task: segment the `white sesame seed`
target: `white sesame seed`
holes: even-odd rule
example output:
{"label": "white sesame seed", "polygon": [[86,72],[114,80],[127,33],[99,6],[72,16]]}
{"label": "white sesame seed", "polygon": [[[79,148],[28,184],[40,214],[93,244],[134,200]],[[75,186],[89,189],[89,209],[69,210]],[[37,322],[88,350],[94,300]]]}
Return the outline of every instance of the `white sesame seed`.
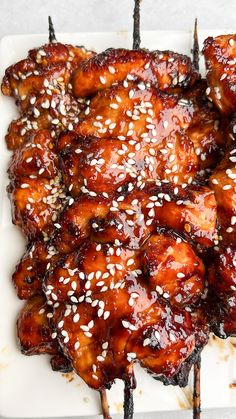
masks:
{"label": "white sesame seed", "polygon": [[224,185],[222,189],[225,190],[230,190],[231,189],[231,185]]}
{"label": "white sesame seed", "polygon": [[80,345],[81,344],[77,341],[74,345],[74,349],[77,350],[79,349]]}
{"label": "white sesame seed", "polygon": [[110,316],[110,312],[109,311],[105,311],[104,314],[103,318],[104,316],[104,320],[105,320]]}
{"label": "white sesame seed", "polygon": [[80,317],[79,313],[76,313],[73,318],[73,322],[76,323],[79,321]]}
{"label": "white sesame seed", "polygon": [[101,76],[99,78],[101,83],[104,84],[106,83],[106,78]]}
{"label": "white sesame seed", "polygon": [[178,278],[184,278],[185,276],[185,274],[181,272],[178,272],[177,275]]}
{"label": "white sesame seed", "polygon": [[157,331],[154,332],[154,333],[157,340],[160,340],[160,333]]}
{"label": "white sesame seed", "polygon": [[113,104],[110,104],[110,107],[113,109],[118,109],[119,106],[115,103],[111,103]]}
{"label": "white sesame seed", "polygon": [[111,66],[108,66],[108,69],[111,74],[115,74],[115,68]]}
{"label": "white sesame seed", "polygon": [[122,324],[124,328],[129,328],[129,322],[128,322],[124,320],[122,320]]}
{"label": "white sesame seed", "polygon": [[152,341],[148,338],[146,338],[145,340],[144,338],[143,345],[144,347],[148,346],[151,342]]}

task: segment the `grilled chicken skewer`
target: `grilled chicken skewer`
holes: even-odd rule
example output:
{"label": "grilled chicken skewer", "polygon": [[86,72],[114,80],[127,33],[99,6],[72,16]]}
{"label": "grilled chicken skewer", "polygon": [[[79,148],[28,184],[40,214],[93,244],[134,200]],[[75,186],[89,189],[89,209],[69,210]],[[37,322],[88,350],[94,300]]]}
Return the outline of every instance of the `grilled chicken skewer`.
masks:
{"label": "grilled chicken skewer", "polygon": [[[201,411],[201,399],[200,388],[201,381],[200,383],[201,377],[201,354],[199,354],[198,358],[195,364],[194,365],[193,373],[194,373],[193,396],[193,419],[200,419]],[[195,22],[194,28],[193,47],[192,51],[193,57],[193,64],[196,70],[199,71],[199,52],[198,31],[198,22],[196,17]]]}
{"label": "grilled chicken skewer", "polygon": [[[204,266],[202,260],[207,249],[217,244],[216,217],[216,205],[214,195],[208,187],[198,183],[207,183],[207,167],[216,165],[216,157],[222,146],[222,131],[219,125],[217,111],[209,108],[202,92],[202,83],[197,83],[199,77],[188,58],[168,51],[151,53],[144,51],[111,50],[93,57],[83,63],[76,63],[77,69],[73,72],[72,88],[78,103],[83,105],[78,119],[69,131],[58,136],[63,126],[63,121],[52,136],[51,125],[42,131],[33,127],[30,138],[24,138],[14,155],[9,169],[12,185],[10,190],[15,208],[14,219],[33,243],[14,273],[14,281],[20,297],[36,298],[43,288],[50,310],[45,316],[53,331],[51,340],[60,343],[60,348],[73,365],[76,372],[93,388],[102,390],[116,378],[122,378],[126,384],[125,392],[126,396],[125,413],[128,418],[132,411],[132,400],[130,390],[134,385],[132,367],[134,362],[138,362],[165,383],[185,385],[191,367],[208,338],[208,327],[202,304],[204,296]],[[8,70],[3,86],[3,92],[16,96],[21,110],[31,119],[27,96],[33,92],[26,91],[26,97],[12,89],[15,67]],[[25,317],[22,312],[18,322],[19,334],[23,350]],[[63,172],[63,191],[55,189],[53,175]],[[206,132],[199,128],[199,114],[204,119]],[[76,173],[78,164],[83,169],[80,181]],[[70,81],[71,71],[65,84],[71,93]],[[43,190],[55,190],[48,199]],[[52,207],[40,208],[39,201]],[[35,189],[39,195],[35,204]],[[109,181],[110,175],[117,183]],[[30,178],[33,169],[35,178]],[[193,85],[193,91],[186,91]],[[88,148],[95,145],[95,151]],[[32,168],[27,172],[29,162]]]}
{"label": "grilled chicken skewer", "polygon": [[236,107],[235,81],[236,69],[235,61],[236,55],[235,45],[236,39],[235,35],[223,35],[215,38],[209,38],[205,41],[203,51],[206,61],[208,86],[207,93],[210,99],[218,107],[228,124],[227,148],[223,158],[210,178],[210,186],[214,190],[218,206],[218,219],[220,239],[220,243],[215,249],[214,258],[209,270],[209,284],[210,288],[212,329],[219,336],[223,338],[236,335],[236,316],[235,259],[236,255],[235,250],[236,241],[235,230],[236,211],[235,208],[235,179],[236,175],[235,158],[235,123],[234,114]]}

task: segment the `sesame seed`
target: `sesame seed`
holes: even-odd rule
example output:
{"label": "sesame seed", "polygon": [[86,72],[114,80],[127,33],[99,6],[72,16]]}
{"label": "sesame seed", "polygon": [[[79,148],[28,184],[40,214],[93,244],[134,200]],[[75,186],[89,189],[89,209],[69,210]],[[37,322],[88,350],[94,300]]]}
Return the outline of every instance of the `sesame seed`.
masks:
{"label": "sesame seed", "polygon": [[77,350],[79,349],[80,345],[81,344],[77,341],[74,345],[74,349]]}
{"label": "sesame seed", "polygon": [[104,84],[106,83],[106,81],[105,77],[100,76],[99,78],[101,83]]}
{"label": "sesame seed", "polygon": [[168,129],[167,128],[169,124],[168,123],[168,121],[164,121],[163,123],[164,129]]}
{"label": "sesame seed", "polygon": [[115,68],[111,66],[108,66],[108,69],[111,74],[115,74]]}
{"label": "sesame seed", "polygon": [[79,321],[80,317],[79,313],[76,313],[73,318],[73,322],[76,323]]}
{"label": "sesame seed", "polygon": [[148,346],[151,342],[152,341],[148,338],[146,338],[145,340],[144,338],[143,345],[144,347]]}
{"label": "sesame seed", "polygon": [[105,320],[110,316],[110,312],[109,311],[105,311],[104,314],[103,318],[104,316],[104,320]]}
{"label": "sesame seed", "polygon": [[154,334],[157,340],[160,340],[160,336],[161,337],[159,332],[157,331],[155,331]]}
{"label": "sesame seed", "polygon": [[184,278],[185,276],[185,274],[181,272],[178,272],[177,275],[178,278]]}
{"label": "sesame seed", "polygon": [[235,225],[236,223],[236,216],[232,216],[231,219],[231,225]]}
{"label": "sesame seed", "polygon": [[134,95],[134,90],[130,90],[129,93],[129,98],[132,99]]}
{"label": "sesame seed", "polygon": [[110,104],[110,107],[114,109],[118,109],[119,106],[115,103],[111,103],[113,104]]}
{"label": "sesame seed", "polygon": [[163,294],[163,290],[158,284],[156,287],[156,291],[161,295]]}
{"label": "sesame seed", "polygon": [[122,320],[122,324],[124,328],[129,328],[129,322],[128,322],[124,320]]}
{"label": "sesame seed", "polygon": [[220,81],[224,80],[227,76],[227,74],[225,73],[220,77]]}

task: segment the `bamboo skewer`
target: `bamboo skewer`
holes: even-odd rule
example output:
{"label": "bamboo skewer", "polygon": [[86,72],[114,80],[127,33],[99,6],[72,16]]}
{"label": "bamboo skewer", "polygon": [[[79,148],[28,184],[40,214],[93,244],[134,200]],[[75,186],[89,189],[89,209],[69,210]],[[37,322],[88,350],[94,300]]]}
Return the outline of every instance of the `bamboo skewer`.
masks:
{"label": "bamboo skewer", "polygon": [[105,388],[104,388],[99,391],[100,393],[101,405],[102,409],[103,419],[111,419],[111,417],[109,411],[109,407],[107,398],[107,394]]}
{"label": "bamboo skewer", "polygon": [[[194,365],[194,376],[193,397],[193,419],[200,419],[201,413],[201,406],[200,385],[201,361],[201,355],[199,354],[198,358]],[[193,56],[192,62],[193,61],[194,68],[198,71],[199,71],[199,51],[198,30],[198,22],[196,17],[194,26],[193,47],[191,51]]]}
{"label": "bamboo skewer", "polygon": [[141,0],[135,0],[134,10],[133,15],[133,49],[139,49],[140,47],[141,40],[140,33],[140,6]]}
{"label": "bamboo skewer", "polygon": [[[111,419],[111,417],[109,411],[109,407],[107,397],[106,389],[104,388],[99,391],[100,395],[103,418],[104,419]],[[48,20],[49,28],[48,26],[49,37],[49,41],[50,43],[55,42],[57,41],[53,24],[51,17],[52,16],[48,16]]]}
{"label": "bamboo skewer", "polygon": [[124,394],[124,419],[133,419],[134,408],[133,395],[133,389],[130,382],[125,381]]}
{"label": "bamboo skewer", "polygon": [[198,22],[196,17],[195,21],[194,30],[193,44],[193,48],[191,51],[193,55],[193,63],[194,67],[198,72],[199,70],[199,49],[198,32]]}
{"label": "bamboo skewer", "polygon": [[201,413],[201,398],[200,393],[201,387],[200,383],[201,365],[201,357],[200,354],[195,364],[194,365],[194,380],[193,399],[193,419],[200,419]]}
{"label": "bamboo skewer", "polygon": [[57,41],[54,28],[53,23],[51,17],[52,16],[48,16],[48,22],[49,28],[48,26],[49,37],[49,41],[50,43],[55,42]]}

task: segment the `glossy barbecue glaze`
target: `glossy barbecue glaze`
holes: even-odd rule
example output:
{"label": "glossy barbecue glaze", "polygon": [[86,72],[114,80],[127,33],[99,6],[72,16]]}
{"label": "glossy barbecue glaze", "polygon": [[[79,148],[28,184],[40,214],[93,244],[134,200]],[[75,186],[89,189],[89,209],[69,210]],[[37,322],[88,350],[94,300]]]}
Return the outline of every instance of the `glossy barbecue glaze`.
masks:
{"label": "glossy barbecue glaze", "polygon": [[209,274],[210,298],[210,312],[213,331],[219,336],[223,338],[230,336],[236,336],[236,273],[235,275],[236,267],[236,247],[235,246],[228,246],[224,248],[220,248],[216,253],[212,263],[209,269]]}
{"label": "glossy barbecue glaze", "polygon": [[95,197],[84,194],[77,199],[63,211],[58,221],[60,228],[56,234],[53,243],[60,252],[65,253],[76,248],[87,236],[98,242],[119,242],[127,245],[131,248],[138,248],[157,227],[163,227],[175,230],[183,236],[204,247],[210,247],[217,243],[216,216],[216,204],[214,193],[207,187],[193,187],[186,189],[175,187],[171,188],[165,184],[156,185],[150,184],[140,190],[129,182],[128,188],[113,197],[112,201],[104,197]]}
{"label": "glossy barbecue glaze", "polygon": [[207,80],[209,86],[207,90],[208,97],[211,99],[223,114],[230,114],[234,112],[236,108],[236,91],[235,87],[236,81],[236,63],[235,59],[236,55],[236,35],[222,35],[215,38],[210,37],[205,40],[203,52],[205,59],[207,71]]}
{"label": "glossy barbecue glaze", "polygon": [[21,113],[20,118],[11,123],[6,139],[8,147],[15,150],[9,166],[10,184],[8,188],[13,207],[13,222],[19,225],[29,240],[28,247],[13,276],[13,281],[19,297],[28,300],[18,319],[18,335],[23,353],[53,353],[52,368],[56,370],[69,370],[71,362],[75,370],[91,387],[98,389],[109,387],[115,378],[121,378],[128,382],[133,379],[132,364],[138,362],[157,378],[168,384],[186,385],[190,368],[203,346],[207,343],[209,330],[205,309],[206,292],[204,263],[208,249],[218,245],[217,216],[217,197],[207,183],[225,147],[225,129],[218,112],[205,96],[206,82],[200,80],[189,58],[168,51],[162,52],[111,50],[95,55],[80,48],[54,43],[30,52],[28,58],[7,69],[2,86],[3,93],[14,97]]}
{"label": "glossy barbecue glaze", "polygon": [[84,97],[91,96],[99,91],[110,87],[115,83],[123,81],[126,79],[147,82],[156,86],[161,90],[172,92],[192,85],[199,77],[193,66],[189,57],[168,51],[156,51],[152,52],[145,50],[140,50],[112,49],[112,48],[94,56],[80,64],[73,75],[73,91],[76,97]]}
{"label": "glossy barbecue glaze", "polygon": [[[100,245],[87,241],[76,251],[63,258],[47,278],[45,284],[45,291],[52,306],[60,302],[60,316],[55,328],[64,351],[71,360],[74,367],[90,386],[97,388],[108,384],[118,377],[123,379],[132,362],[136,360],[153,374],[159,376],[163,375],[170,380],[177,374],[182,363],[200,343],[194,325],[194,321],[189,313],[176,307],[185,307],[191,312],[190,308],[185,304],[198,300],[204,287],[204,269],[202,263],[194,254],[190,246],[166,235],[154,235],[141,251],[132,251],[120,246]],[[157,267],[158,262],[152,253],[154,247],[158,252],[158,246],[167,247],[166,262],[159,260],[159,272],[155,272],[155,283],[150,282],[155,263]],[[147,272],[143,271],[142,257],[148,258]],[[178,288],[178,296],[172,285],[174,281]],[[204,332],[207,341],[207,327]],[[190,259],[193,266],[188,265]]]}
{"label": "glossy barbecue glaze", "polygon": [[[217,207],[219,230],[219,246],[215,247],[213,257],[209,267],[209,310],[212,323],[212,328],[215,333],[221,337],[225,338],[231,335],[236,336],[236,254],[235,250],[236,240],[236,232],[235,228],[236,220],[236,197],[235,193],[236,171],[236,157],[235,138],[236,126],[234,116],[229,116],[228,121],[227,136],[225,140],[227,147],[224,157],[213,172],[210,178],[210,188],[214,190],[217,203]],[[208,85],[207,93],[210,99],[214,102],[221,112],[224,117],[231,114],[236,111],[236,93],[235,89],[236,75],[236,50],[235,43],[236,39],[235,35],[224,35],[213,38],[208,38],[205,42],[203,53],[204,53],[208,71],[207,75]]]}
{"label": "glossy barbecue glaze", "polygon": [[23,116],[11,123],[6,138],[8,148],[13,150],[17,148],[25,141],[28,133],[40,129],[52,129],[54,135],[66,127],[70,129],[78,116],[82,103],[74,98],[71,93],[71,89],[70,78],[73,71],[81,61],[93,55],[93,53],[81,48],[59,43],[51,43],[30,51],[27,58],[8,68],[5,73],[2,84],[2,94],[14,97],[20,112]]}

